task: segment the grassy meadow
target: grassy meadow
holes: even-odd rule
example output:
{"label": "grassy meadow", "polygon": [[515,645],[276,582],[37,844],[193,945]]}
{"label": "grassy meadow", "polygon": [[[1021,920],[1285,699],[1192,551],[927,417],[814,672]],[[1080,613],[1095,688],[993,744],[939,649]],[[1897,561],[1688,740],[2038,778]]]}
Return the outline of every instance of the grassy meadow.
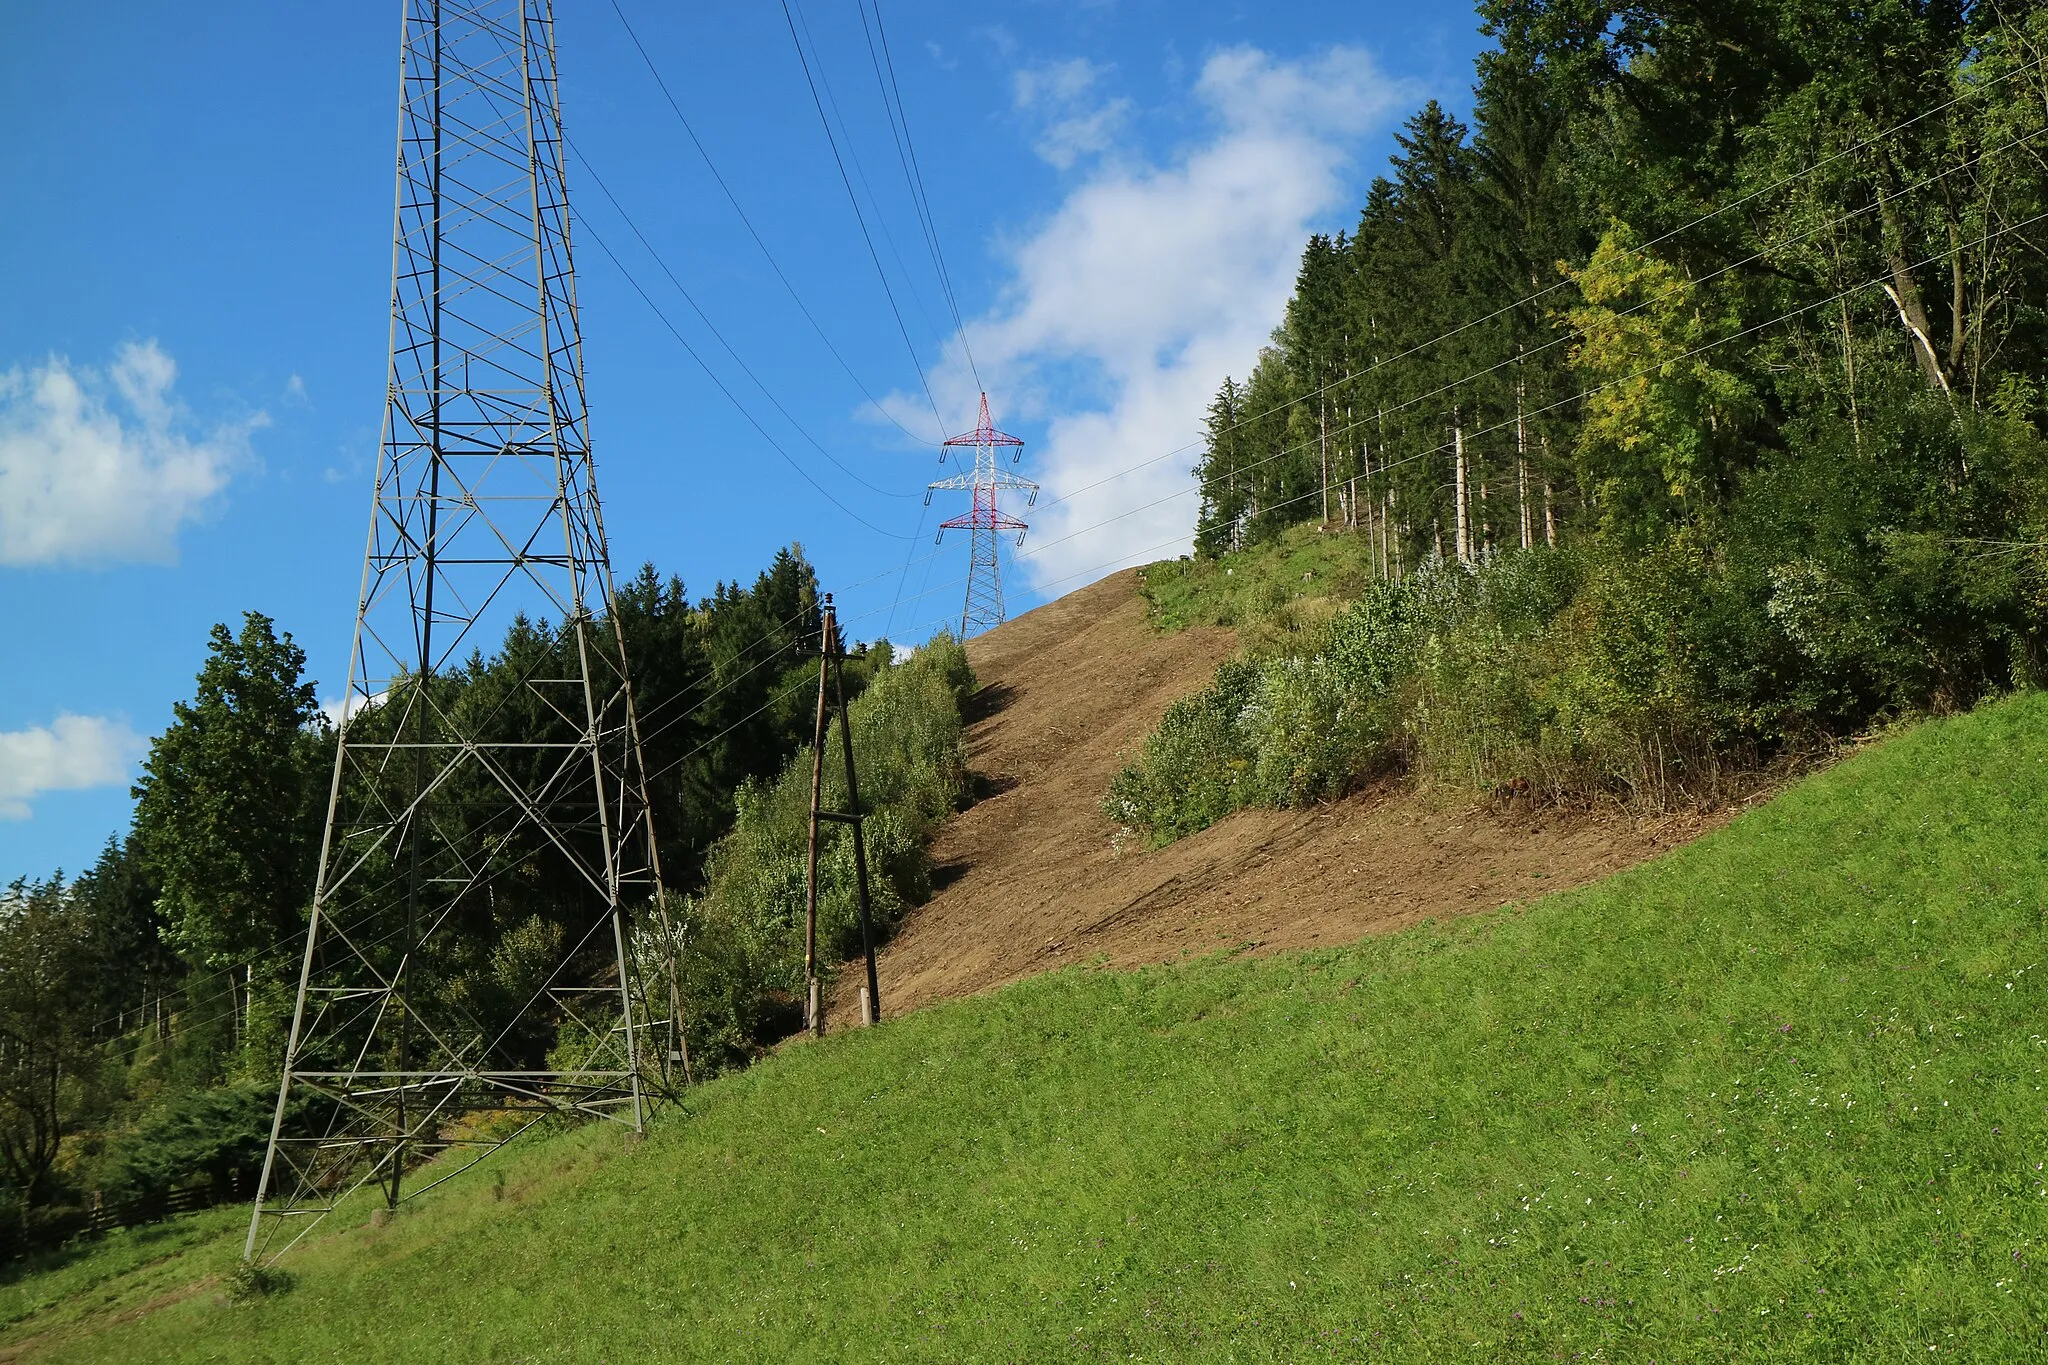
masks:
{"label": "grassy meadow", "polygon": [[1504,911],[1302,956],[1213,959],[1142,971],[1070,970],[782,1054],[702,1088],[630,1150],[613,1130],[585,1127],[516,1148],[379,1227],[339,1216],[286,1259],[296,1286],[267,1300],[226,1301],[242,1220],[228,1211],[114,1239],[0,1285],[0,1359],[203,1361],[1058,1360],[2025,1360],[2048,1354],[2048,1037],[2048,696],[2023,696],[1878,743],[1661,861],[1568,895],[1503,885]]}

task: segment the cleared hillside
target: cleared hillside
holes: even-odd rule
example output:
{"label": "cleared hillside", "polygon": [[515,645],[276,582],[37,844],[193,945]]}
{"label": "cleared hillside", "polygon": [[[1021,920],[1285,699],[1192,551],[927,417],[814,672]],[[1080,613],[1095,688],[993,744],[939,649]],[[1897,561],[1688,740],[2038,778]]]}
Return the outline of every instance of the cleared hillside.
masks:
{"label": "cleared hillside", "polygon": [[1120,971],[1066,970],[785,1053],[700,1090],[635,1149],[603,1127],[532,1141],[377,1228],[359,1208],[292,1253],[293,1291],[253,1304],[226,1304],[220,1284],[240,1245],[232,1211],[113,1240],[68,1264],[0,1286],[0,1348],[19,1360],[398,1360],[1748,1360],[2039,1359],[2048,1322],[2042,967],[2048,952],[2048,697],[2028,696],[1874,746],[1687,847],[1590,888],[1323,951]]}
{"label": "cleared hillside", "polygon": [[[934,850],[940,893],[914,913],[881,957],[879,973],[889,1013],[980,991],[1065,964],[1102,960],[1125,967],[1248,948],[1267,951],[1334,945],[1436,916],[1469,912],[1588,882],[1649,858],[1719,822],[1701,815],[1643,822],[1619,810],[1517,812],[1445,806],[1392,784],[1337,803],[1292,811],[1249,810],[1157,851],[1120,843],[1099,805],[1119,767],[1173,700],[1201,688],[1233,646],[1234,632],[1207,626],[1162,634],[1148,624],[1135,570],[1121,573],[1019,617],[969,642],[968,654],[982,686],[970,716],[970,761],[991,794],[947,825]],[[840,1023],[856,1018],[851,973],[842,982],[831,1016]]]}

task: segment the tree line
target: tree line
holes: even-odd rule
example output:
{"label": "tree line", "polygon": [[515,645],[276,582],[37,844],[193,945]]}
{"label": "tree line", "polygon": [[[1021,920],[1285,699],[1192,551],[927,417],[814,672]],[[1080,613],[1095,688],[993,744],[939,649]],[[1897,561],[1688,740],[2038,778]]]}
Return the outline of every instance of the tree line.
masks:
{"label": "tree line", "polygon": [[[1390,769],[1558,800],[1712,801],[1864,730],[2048,681],[2048,406],[2048,12],[1998,0],[1883,0],[1852,7],[1793,0],[1486,0],[1469,124],[1432,101],[1406,122],[1351,231],[1309,240],[1285,315],[1247,378],[1226,378],[1209,408],[1194,557],[1146,571],[1155,609],[1234,616],[1244,651],[1200,694],[1176,704],[1110,793],[1114,818],[1166,839],[1241,807],[1326,798]],[[1305,586],[1306,560],[1336,575]]]}
{"label": "tree line", "polygon": [[[237,629],[215,625],[193,693],[148,748],[129,825],[82,875],[16,879],[0,895],[0,1200],[34,1242],[75,1229],[93,1199],[138,1199],[200,1184],[248,1194],[267,1134],[333,779],[336,729],[320,704],[303,649],[269,618],[250,611]],[[649,565],[619,588],[615,605],[628,652],[665,875],[676,892],[703,886],[707,853],[731,825],[742,788],[775,777],[811,736],[810,689],[820,628],[817,576],[798,546],[781,551],[751,585],[722,582],[700,600]],[[566,638],[556,626],[519,617],[497,650],[436,681],[450,706],[502,704]],[[541,924],[557,896],[538,884],[517,887],[506,901],[514,931]],[[846,666],[847,687],[856,696],[893,655],[885,641],[855,649]],[[501,973],[518,969],[505,934],[488,934],[475,955]],[[474,992],[492,987],[483,979],[449,986]]]}
{"label": "tree line", "polygon": [[1432,101],[1405,123],[1389,174],[1374,179],[1353,232],[1311,238],[1283,321],[1246,379],[1225,379],[1209,410],[1197,547],[1206,554],[1240,547],[1306,520],[1367,535],[1388,576],[1435,557],[1469,562],[1495,549],[1554,542],[1569,528],[1632,544],[1722,520],[1759,470],[1838,429],[1862,451],[1925,389],[1955,413],[2041,414],[2043,211],[2048,210],[2043,19],[2027,5],[1893,0],[1857,7],[1687,1],[1615,5],[1573,0],[1485,0],[1478,9],[1494,45],[1479,58],[1469,126]]}

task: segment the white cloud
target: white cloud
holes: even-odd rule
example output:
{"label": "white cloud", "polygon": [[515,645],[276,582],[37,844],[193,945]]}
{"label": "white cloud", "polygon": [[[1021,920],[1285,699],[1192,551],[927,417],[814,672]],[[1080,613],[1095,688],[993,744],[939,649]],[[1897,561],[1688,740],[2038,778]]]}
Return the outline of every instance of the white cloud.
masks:
{"label": "white cloud", "polygon": [[341,698],[330,698],[320,703],[319,709],[332,727],[339,729],[349,720],[364,711],[382,704],[388,693],[382,690],[366,699],[358,690],[352,689]]}
{"label": "white cloud", "polygon": [[145,749],[145,740],[125,725],[104,718],[63,714],[50,725],[0,733],[0,821],[29,819],[31,799],[47,792],[126,784],[132,765]]}
{"label": "white cloud", "polygon": [[1127,98],[1099,99],[1095,90],[1108,69],[1079,57],[1019,70],[1013,77],[1013,104],[1020,111],[1043,120],[1043,127],[1033,147],[1040,157],[1060,170],[1068,170],[1083,157],[1110,152],[1123,130],[1134,103]]}
{"label": "white cloud", "polygon": [[268,421],[261,413],[196,439],[181,432],[183,414],[172,397],[177,365],[154,341],[123,344],[106,375],[55,356],[41,366],[0,372],[0,565],[141,560],[164,562],[174,558],[178,528],[201,513],[246,452],[248,434]]}
{"label": "white cloud", "polygon": [[[1307,61],[1287,62],[1247,47],[1211,55],[1198,77],[1194,94],[1214,118],[1214,134],[1162,165],[1109,155],[1070,192],[1062,204],[1012,250],[1014,277],[999,308],[971,328],[974,350],[999,407],[1045,420],[1049,438],[1031,461],[1045,490],[1021,564],[1037,584],[1067,587],[1125,564],[1178,553],[1188,546],[1198,502],[1192,494],[1136,511],[1192,485],[1193,450],[1093,488],[1083,486],[1197,439],[1206,403],[1227,373],[1243,378],[1281,316],[1307,235],[1353,205],[1345,171],[1359,139],[1413,94],[1384,76],[1364,50],[1337,47]],[[1019,104],[1087,99],[1101,72],[1084,62],[1040,69],[1018,79]],[[944,372],[948,402],[971,412],[965,367],[952,363]],[[1077,131],[1062,148],[1082,148],[1087,140]]]}

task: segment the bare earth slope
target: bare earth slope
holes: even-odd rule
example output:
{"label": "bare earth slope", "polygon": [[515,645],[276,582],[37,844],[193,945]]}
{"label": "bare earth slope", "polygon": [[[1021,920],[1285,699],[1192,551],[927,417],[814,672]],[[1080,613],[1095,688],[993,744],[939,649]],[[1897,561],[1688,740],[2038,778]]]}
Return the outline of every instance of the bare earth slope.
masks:
{"label": "bare earth slope", "polygon": [[[1246,811],[1161,850],[1115,845],[1116,826],[1099,809],[1110,779],[1173,699],[1199,689],[1233,646],[1233,632],[1215,628],[1160,635],[1148,625],[1135,571],[1126,571],[1026,614],[967,644],[982,689],[969,710],[970,763],[995,792],[949,822],[933,847],[940,892],[911,915],[878,964],[885,1013],[898,1014],[938,999],[976,993],[1059,965],[1094,960],[1129,966],[1237,949],[1276,950],[1338,944],[1431,917],[1478,910],[1595,880],[1696,836],[1718,820],[1680,819],[1644,823],[1621,813],[1503,812],[1443,807],[1394,785],[1305,811]],[[844,972],[830,1018],[851,1020],[856,971]]]}

